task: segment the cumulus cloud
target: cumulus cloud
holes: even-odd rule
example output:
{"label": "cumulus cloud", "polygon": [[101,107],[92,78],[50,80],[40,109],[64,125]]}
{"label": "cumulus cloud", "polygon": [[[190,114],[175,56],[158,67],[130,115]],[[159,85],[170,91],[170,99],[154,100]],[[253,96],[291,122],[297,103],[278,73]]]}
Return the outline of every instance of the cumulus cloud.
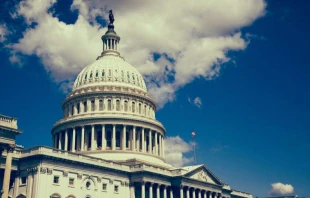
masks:
{"label": "cumulus cloud", "polygon": [[199,108],[201,108],[202,104],[202,101],[200,97],[193,98],[195,99],[193,101],[192,99],[188,97],[189,104],[190,103],[194,105]]}
{"label": "cumulus cloud", "polygon": [[0,24],[0,42],[1,44],[4,40],[5,41],[6,36],[8,33],[8,31],[5,25],[4,24]]}
{"label": "cumulus cloud", "polygon": [[184,154],[189,152],[192,151],[192,147],[190,143],[185,142],[183,139],[178,136],[174,136],[176,137],[167,137],[165,140],[165,156],[167,160],[168,163],[171,164],[176,167],[181,167],[193,161],[193,158],[188,158],[184,156]]}
{"label": "cumulus cloud", "polygon": [[[174,100],[176,91],[196,78],[212,79],[218,76],[222,64],[231,61],[227,51],[233,51],[244,50],[248,43],[248,38],[240,33],[240,28],[247,26],[260,17],[264,15],[266,4],[264,0],[222,0],[212,1],[198,0],[194,2],[175,0],[168,1],[162,0],[154,1],[148,0],[144,1],[134,0],[127,1],[119,0],[96,0],[90,1],[74,0],[70,11],[79,10],[78,20],[73,24],[67,24],[61,21],[48,10],[57,0],[28,0],[20,2],[16,11],[12,16],[16,17],[20,16],[24,18],[27,24],[36,24],[36,26],[25,30],[23,36],[18,42],[8,46],[12,50],[12,54],[21,53],[27,55],[37,55],[41,60],[46,70],[55,82],[59,83],[67,80],[72,81],[82,68],[94,61],[101,51],[102,46],[100,38],[106,30],[94,19],[98,16],[107,18],[107,10],[113,9],[115,14],[115,22],[116,32],[122,37],[120,51],[127,61],[136,67],[145,77],[149,91],[161,108],[166,103]],[[153,52],[159,53],[159,58],[154,59]]]}
{"label": "cumulus cloud", "polygon": [[285,195],[292,194],[294,191],[294,189],[292,185],[290,184],[285,184],[278,182],[279,183],[275,183],[271,184],[271,190],[269,192],[270,195],[274,196]]}

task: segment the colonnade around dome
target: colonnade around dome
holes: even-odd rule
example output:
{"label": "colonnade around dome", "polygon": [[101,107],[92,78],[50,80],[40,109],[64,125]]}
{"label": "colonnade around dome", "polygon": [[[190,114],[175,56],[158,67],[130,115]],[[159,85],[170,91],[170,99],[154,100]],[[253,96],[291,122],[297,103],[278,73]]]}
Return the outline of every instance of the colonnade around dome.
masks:
{"label": "colonnade around dome", "polygon": [[82,152],[86,151],[90,152],[111,151],[125,151],[138,152],[142,153],[156,156],[164,158],[164,133],[150,128],[146,128],[139,126],[129,125],[131,126],[112,124],[106,124],[96,125],[92,125],[88,125],[78,126],[64,130],[53,133],[53,147],[62,150],[74,152]]}

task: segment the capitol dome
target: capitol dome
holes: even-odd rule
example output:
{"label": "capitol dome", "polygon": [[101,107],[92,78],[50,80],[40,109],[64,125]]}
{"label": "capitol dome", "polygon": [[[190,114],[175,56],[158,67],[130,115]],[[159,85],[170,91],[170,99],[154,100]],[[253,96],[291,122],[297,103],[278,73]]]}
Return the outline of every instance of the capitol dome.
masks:
{"label": "capitol dome", "polygon": [[107,56],[100,57],[93,63],[85,67],[80,73],[76,79],[73,87],[73,91],[82,88],[94,86],[108,86],[106,85],[128,87],[133,89],[137,89],[142,91],[147,92],[146,86],[144,80],[142,76],[138,71],[138,70],[125,61],[122,57],[115,55],[105,55]]}
{"label": "capitol dome", "polygon": [[53,136],[53,147],[66,151],[75,152],[103,159],[135,164],[139,162],[154,164],[159,164],[162,166],[171,166],[165,163],[164,147],[165,127],[155,118],[156,104],[147,91],[146,85],[142,75],[138,71],[137,69],[125,61],[118,51],[118,47],[120,38],[114,30],[114,25],[109,23],[107,32],[102,36],[103,46],[103,50],[100,56],[91,64],[85,67],[76,78],[72,91],[67,96],[62,104],[63,114],[63,118],[55,123],[51,132]]}

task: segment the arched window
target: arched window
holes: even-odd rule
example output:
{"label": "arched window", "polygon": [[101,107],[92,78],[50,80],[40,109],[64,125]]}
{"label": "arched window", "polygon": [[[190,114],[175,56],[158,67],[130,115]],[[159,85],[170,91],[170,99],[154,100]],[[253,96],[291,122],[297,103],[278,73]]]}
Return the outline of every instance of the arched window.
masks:
{"label": "arched window", "polygon": [[87,112],[87,101],[84,101],[83,105],[84,103],[84,112]]}
{"label": "arched window", "polygon": [[93,99],[91,102],[91,111],[95,111],[95,101]]}
{"label": "arched window", "polygon": [[85,81],[87,78],[87,72],[84,77]]}
{"label": "arched window", "polygon": [[92,78],[92,71],[90,74],[90,78]]}
{"label": "arched window", "polygon": [[99,111],[103,111],[103,100],[99,100]]}
{"label": "arched window", "polygon": [[128,100],[124,101],[124,111],[127,112],[128,110],[128,101],[126,101]]}
{"label": "arched window", "polygon": [[98,77],[98,71],[96,71],[96,77]]}
{"label": "arched window", "polygon": [[112,146],[112,135],[110,130],[109,129],[106,133],[106,142],[107,140],[106,144],[107,142],[106,146],[111,148]]}
{"label": "arched window", "polygon": [[146,117],[146,113],[147,107],[148,106],[144,105],[144,114]]}
{"label": "arched window", "polygon": [[109,98],[108,103],[108,111],[111,111],[112,109],[112,102]]}
{"label": "arched window", "polygon": [[132,111],[134,114],[135,110],[135,102],[132,102]]}
{"label": "arched window", "polygon": [[102,76],[105,76],[105,73],[103,69],[102,72]]}
{"label": "arched window", "polygon": [[78,103],[77,106],[77,114],[80,114],[80,103]]}
{"label": "arched window", "polygon": [[140,102],[139,104],[139,113],[140,115],[142,111],[142,107]]}
{"label": "arched window", "polygon": [[51,195],[50,198],[61,198],[60,194],[56,193],[55,193]]}
{"label": "arched window", "polygon": [[116,111],[120,111],[120,100],[116,100]]}

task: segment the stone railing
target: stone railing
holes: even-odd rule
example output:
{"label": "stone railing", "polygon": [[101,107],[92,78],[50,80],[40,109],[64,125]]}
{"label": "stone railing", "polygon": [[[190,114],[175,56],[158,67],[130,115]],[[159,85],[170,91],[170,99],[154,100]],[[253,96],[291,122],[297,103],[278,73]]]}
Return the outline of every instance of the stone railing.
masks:
{"label": "stone railing", "polygon": [[80,119],[89,118],[103,118],[107,117],[112,118],[130,119],[148,122],[154,124],[163,128],[164,130],[162,123],[154,119],[148,118],[147,118],[144,116],[126,113],[117,112],[113,112],[109,113],[105,112],[104,114],[101,112],[93,112],[95,113],[90,113],[80,114],[69,117],[64,118],[60,120],[54,124],[54,127],[60,124],[64,123],[68,121]]}
{"label": "stone railing", "polygon": [[0,125],[11,128],[17,129],[17,120],[16,118],[8,117],[10,116],[1,115],[0,113]]}

